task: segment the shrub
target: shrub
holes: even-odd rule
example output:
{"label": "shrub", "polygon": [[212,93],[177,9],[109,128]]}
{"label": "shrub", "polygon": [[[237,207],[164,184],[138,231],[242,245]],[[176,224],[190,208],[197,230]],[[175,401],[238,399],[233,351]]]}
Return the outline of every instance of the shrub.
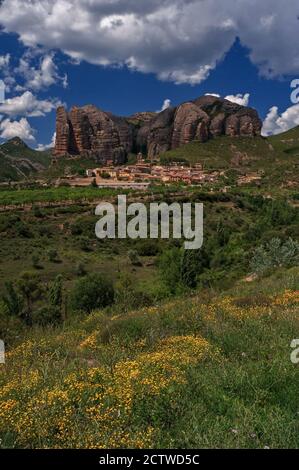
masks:
{"label": "shrub", "polygon": [[162,279],[168,288],[171,293],[175,292],[177,287],[181,282],[181,250],[178,248],[173,248],[166,251],[162,254],[160,258],[159,263],[160,274]]}
{"label": "shrub", "polygon": [[41,267],[40,262],[40,258],[38,254],[33,254],[32,257],[32,266],[36,269],[40,269]]}
{"label": "shrub", "polygon": [[52,305],[48,305],[40,308],[34,311],[32,315],[32,320],[33,324],[36,324],[42,326],[51,325],[49,324],[55,325],[60,323],[61,321],[61,312],[59,308]]}
{"label": "shrub", "polygon": [[5,287],[6,291],[5,295],[3,297],[3,302],[7,309],[8,313],[12,316],[18,316],[22,312],[23,304],[23,299],[16,289],[11,281],[5,283]]}
{"label": "shrub", "polygon": [[75,272],[75,273],[78,277],[82,277],[86,275],[87,273],[87,272],[86,268],[82,262],[79,262],[76,267]]}
{"label": "shrub", "polygon": [[296,265],[299,261],[299,243],[295,241],[290,238],[284,242],[278,238],[274,238],[265,245],[261,245],[254,251],[252,259],[250,265],[252,272],[258,274],[262,274],[268,271],[273,268],[282,267],[290,267]]}
{"label": "shrub", "polygon": [[98,274],[90,274],[76,282],[71,295],[71,304],[74,310],[81,310],[89,313],[93,310],[105,307],[111,305],[114,301],[114,287],[112,283]]}
{"label": "shrub", "polygon": [[150,295],[145,292],[135,290],[133,283],[133,280],[126,275],[123,275],[120,280],[117,286],[116,291],[116,300],[119,307],[121,308],[122,312],[127,312],[127,311],[152,305],[153,301]]}
{"label": "shrub", "polygon": [[147,239],[149,240],[140,240],[136,246],[138,255],[141,256],[155,256],[160,253],[160,249],[159,244],[157,240],[153,240]]}
{"label": "shrub", "polygon": [[92,251],[92,250],[89,238],[85,237],[86,236],[81,236],[79,239],[78,243],[79,247],[82,251],[88,252]]}
{"label": "shrub", "polygon": [[133,266],[142,266],[142,263],[140,259],[139,258],[137,251],[133,250],[130,250],[128,253],[128,257],[130,261]]}
{"label": "shrub", "polygon": [[52,263],[58,262],[58,253],[56,249],[49,249],[47,255],[48,253],[48,258],[50,262],[54,262]]}

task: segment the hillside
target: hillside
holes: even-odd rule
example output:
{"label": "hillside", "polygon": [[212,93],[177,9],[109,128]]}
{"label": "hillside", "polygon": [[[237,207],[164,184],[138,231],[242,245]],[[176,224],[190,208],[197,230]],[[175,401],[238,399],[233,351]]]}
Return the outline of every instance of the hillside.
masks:
{"label": "hillside", "polygon": [[299,170],[298,166],[299,144],[299,130],[297,128],[284,135],[269,138],[257,137],[233,137],[223,136],[215,138],[205,143],[192,142],[180,148],[166,152],[160,156],[163,163],[174,161],[186,161],[192,163],[201,162],[206,170],[235,170],[236,174],[243,175],[257,172],[262,176],[262,182],[265,186],[292,185],[297,189],[299,185]]}
{"label": "hillside", "polygon": [[286,154],[291,155],[289,154],[299,157],[299,126],[298,126],[286,132],[270,137],[269,136],[269,140],[277,151],[281,151]]}
{"label": "hillside", "polygon": [[210,298],[202,292],[200,296],[186,298],[120,315],[111,311],[94,312],[91,316],[82,319],[74,318],[58,329],[35,328],[7,354],[6,367],[0,370],[0,390],[1,446],[29,448],[287,448],[298,448],[298,390],[299,382],[298,367],[290,362],[290,341],[298,336],[299,318],[299,300],[298,267],[287,271],[281,271],[269,278],[248,284],[241,281],[231,290]]}
{"label": "hillside", "polygon": [[44,170],[49,166],[51,159],[50,153],[46,152],[41,152],[34,150],[29,147],[19,138],[14,138],[0,146],[0,182],[11,180],[15,181],[25,179],[32,175]]}

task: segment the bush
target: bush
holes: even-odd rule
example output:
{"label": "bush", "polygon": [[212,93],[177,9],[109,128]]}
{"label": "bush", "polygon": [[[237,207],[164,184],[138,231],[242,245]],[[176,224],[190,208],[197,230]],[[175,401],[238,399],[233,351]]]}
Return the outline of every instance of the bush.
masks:
{"label": "bush", "polygon": [[162,279],[168,288],[171,293],[174,293],[181,282],[181,252],[180,248],[173,248],[166,251],[162,254],[160,258],[159,263],[160,274]]}
{"label": "bush", "polygon": [[6,304],[0,300],[0,339],[4,341],[5,345],[9,345],[18,335],[22,330],[23,326],[21,320],[15,316],[11,316]]}
{"label": "bush", "polygon": [[48,253],[48,257],[49,261],[54,263],[58,262],[58,254],[57,250],[53,249],[49,249],[47,255]]}
{"label": "bush", "polygon": [[98,274],[90,274],[76,282],[71,295],[71,304],[74,310],[80,310],[89,313],[93,310],[103,308],[110,305],[114,302],[114,287],[112,283]]}
{"label": "bush", "polygon": [[119,307],[121,308],[122,312],[126,312],[130,310],[133,310],[138,308],[147,307],[153,304],[153,300],[150,295],[145,292],[135,290],[133,280],[126,275],[123,275],[120,280],[117,286],[116,291],[116,300]]}
{"label": "bush", "polygon": [[61,321],[61,312],[59,308],[52,305],[48,305],[42,307],[35,311],[32,315],[32,320],[33,324],[36,324],[42,326],[51,325],[49,324],[55,325],[60,323]]}
{"label": "bush", "polygon": [[40,262],[40,258],[38,254],[33,254],[32,257],[32,266],[36,269],[40,269],[41,267]]}
{"label": "bush", "polygon": [[265,245],[259,246],[254,252],[250,265],[252,272],[258,274],[262,274],[274,268],[281,267],[290,267],[295,265],[299,263],[299,243],[295,241],[290,238],[284,242],[278,238],[274,238]]}
{"label": "bush", "polygon": [[87,271],[85,265],[81,262],[79,262],[76,267],[75,269],[75,273],[78,277],[82,277],[86,275],[87,273]]}
{"label": "bush", "polygon": [[133,250],[130,250],[128,253],[128,257],[130,261],[133,266],[142,266],[142,263],[140,259],[139,258],[137,251]]}

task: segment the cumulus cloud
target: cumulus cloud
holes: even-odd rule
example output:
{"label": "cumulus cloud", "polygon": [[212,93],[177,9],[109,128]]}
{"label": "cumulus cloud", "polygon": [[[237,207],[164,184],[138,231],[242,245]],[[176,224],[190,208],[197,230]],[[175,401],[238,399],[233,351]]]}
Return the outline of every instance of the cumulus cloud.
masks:
{"label": "cumulus cloud", "polygon": [[161,112],[169,108],[170,106],[171,108],[171,100],[169,99],[165,99],[160,110],[156,111],[159,112]]}
{"label": "cumulus cloud", "polygon": [[299,125],[299,103],[288,108],[281,114],[280,114],[277,106],[271,107],[264,121],[262,131],[262,136],[268,136],[278,134],[286,131],[294,127]]}
{"label": "cumulus cloud", "polygon": [[38,117],[44,116],[54,110],[57,106],[61,104],[59,101],[45,100],[40,100],[35,97],[31,92],[28,91],[19,96],[5,100],[4,103],[0,104],[0,113],[2,113],[13,117],[17,116]]}
{"label": "cumulus cloud", "polygon": [[67,86],[67,75],[61,76],[59,75],[58,68],[54,61],[54,53],[50,53],[45,55],[40,59],[40,63],[38,69],[30,64],[31,57],[30,54],[25,54],[20,60],[19,67],[15,69],[15,73],[21,75],[25,80],[24,86],[19,86],[17,90],[31,89],[35,91],[46,89],[55,84],[61,83],[65,89]]}
{"label": "cumulus cloud", "polygon": [[38,151],[45,151],[51,149],[55,147],[56,137],[56,131],[53,135],[51,142],[48,144],[38,144],[37,148],[35,149]]}
{"label": "cumulus cloud", "polygon": [[[234,103],[238,104],[242,106],[248,106],[249,102],[250,94],[248,93],[246,93],[243,95],[239,93],[240,94],[233,95],[229,95],[225,96],[225,99]],[[204,95],[208,96],[212,96],[220,98],[222,96],[216,93],[207,93]]]}
{"label": "cumulus cloud", "polygon": [[24,140],[29,141],[35,141],[34,131],[30,125],[26,118],[22,118],[18,121],[12,121],[8,119],[4,119],[0,124],[0,138],[7,140],[15,137],[19,137]]}
{"label": "cumulus cloud", "polygon": [[238,37],[243,45],[249,48],[251,61],[258,66],[261,74],[268,77],[299,73],[298,18],[298,0],[288,0],[288,7],[280,0],[229,0],[222,2],[218,0],[148,0],[144,2],[133,0],[41,0],[3,0],[0,7],[0,23],[5,31],[17,33],[24,44],[30,47],[42,45],[49,50],[60,49],[77,62],[84,60],[94,64],[109,65],[125,65],[138,71],[155,73],[161,80],[170,80],[176,83],[187,83],[194,84],[202,82],[223,58]]}
{"label": "cumulus cloud", "polygon": [[242,106],[248,106],[249,102],[250,94],[248,93],[243,94],[245,95],[240,94],[234,95],[229,95],[224,98],[234,103],[238,104]]}

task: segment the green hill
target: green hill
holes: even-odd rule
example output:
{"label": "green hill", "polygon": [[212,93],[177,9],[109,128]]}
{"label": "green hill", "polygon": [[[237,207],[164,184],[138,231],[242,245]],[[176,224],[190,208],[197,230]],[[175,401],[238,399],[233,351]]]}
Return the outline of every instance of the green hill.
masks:
{"label": "green hill", "polygon": [[299,171],[298,167],[299,159],[299,128],[296,128],[282,135],[268,138],[260,137],[230,137],[224,136],[213,139],[205,143],[193,142],[177,149],[166,152],[161,156],[161,160],[165,163],[173,161],[186,161],[192,163],[200,162],[206,170],[235,170],[237,174],[244,175],[257,172],[263,176],[263,184],[268,186],[287,185],[299,185]]}
{"label": "green hill", "polygon": [[25,179],[32,175],[44,170],[49,166],[51,160],[51,156],[49,152],[40,152],[32,149],[25,144],[20,138],[16,137],[5,143],[0,146],[0,182],[11,180],[15,181]]}
{"label": "green hill", "polygon": [[285,154],[299,157],[299,126],[298,126],[288,131],[269,138],[269,139],[276,151],[281,152]]}

